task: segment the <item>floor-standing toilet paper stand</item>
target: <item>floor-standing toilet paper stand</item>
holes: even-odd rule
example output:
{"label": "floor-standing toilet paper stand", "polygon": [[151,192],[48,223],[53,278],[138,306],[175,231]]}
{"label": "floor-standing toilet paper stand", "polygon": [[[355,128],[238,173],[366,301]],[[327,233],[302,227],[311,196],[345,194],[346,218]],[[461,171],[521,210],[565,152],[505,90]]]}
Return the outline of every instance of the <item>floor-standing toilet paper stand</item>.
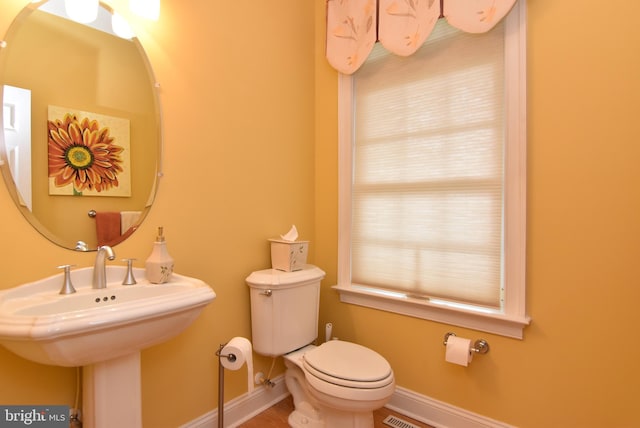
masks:
{"label": "floor-standing toilet paper stand", "polygon": [[221,359],[226,358],[231,362],[235,362],[236,358],[237,358],[235,354],[222,354],[222,351],[226,344],[221,344],[218,351],[216,351],[216,356],[218,356],[219,369],[218,388],[218,428],[224,428],[224,368]]}

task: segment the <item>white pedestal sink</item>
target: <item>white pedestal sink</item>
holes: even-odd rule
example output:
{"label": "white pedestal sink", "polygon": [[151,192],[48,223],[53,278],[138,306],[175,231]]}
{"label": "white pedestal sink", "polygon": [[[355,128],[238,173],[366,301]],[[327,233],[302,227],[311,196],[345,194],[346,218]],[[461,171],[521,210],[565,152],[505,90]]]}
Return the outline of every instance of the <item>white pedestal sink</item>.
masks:
{"label": "white pedestal sink", "polygon": [[202,281],[174,273],[170,281],[164,284],[151,284],[145,278],[143,269],[133,269],[138,283],[134,285],[121,285],[127,269],[121,266],[107,266],[107,289],[95,289],[91,288],[92,268],[83,268],[71,272],[71,278],[77,292],[69,295],[59,295],[63,282],[63,274],[57,275],[0,292],[0,344],[23,358],[39,363],[67,367],[83,366],[83,423],[86,428],[141,427],[140,379],[140,350],[173,338],[189,326],[215,297],[213,290]]}

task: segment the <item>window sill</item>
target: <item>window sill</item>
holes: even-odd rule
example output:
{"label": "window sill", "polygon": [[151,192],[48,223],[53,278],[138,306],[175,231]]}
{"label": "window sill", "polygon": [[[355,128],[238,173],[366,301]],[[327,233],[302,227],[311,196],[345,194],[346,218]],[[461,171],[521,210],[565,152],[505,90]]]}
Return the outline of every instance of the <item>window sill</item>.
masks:
{"label": "window sill", "polygon": [[523,339],[523,329],[530,324],[530,316],[510,316],[503,313],[489,311],[485,312],[470,310],[451,306],[445,303],[435,303],[431,301],[401,296],[391,296],[360,287],[354,286],[343,286],[337,285],[332,287],[340,293],[340,300],[345,303],[353,304],[419,318],[495,334],[519,339]]}

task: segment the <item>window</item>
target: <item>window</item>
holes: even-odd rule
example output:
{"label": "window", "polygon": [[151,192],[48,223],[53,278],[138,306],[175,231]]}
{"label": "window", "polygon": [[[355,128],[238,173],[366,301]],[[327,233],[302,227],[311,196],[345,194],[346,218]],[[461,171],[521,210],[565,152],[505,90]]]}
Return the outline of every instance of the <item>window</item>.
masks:
{"label": "window", "polygon": [[342,301],[519,338],[529,321],[525,309],[525,190],[526,186],[525,97],[525,6],[521,0],[503,21],[487,34],[462,33],[441,20],[421,49],[410,57],[397,57],[378,44],[362,67],[352,76],[341,75],[339,83],[340,172],[339,271],[337,288]]}

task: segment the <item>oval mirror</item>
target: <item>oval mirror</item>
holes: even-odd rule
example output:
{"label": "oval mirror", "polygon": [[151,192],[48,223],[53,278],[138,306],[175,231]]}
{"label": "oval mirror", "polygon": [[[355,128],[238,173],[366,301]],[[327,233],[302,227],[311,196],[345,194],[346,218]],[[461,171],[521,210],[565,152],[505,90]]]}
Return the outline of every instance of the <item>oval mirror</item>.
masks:
{"label": "oval mirror", "polygon": [[[65,248],[83,250],[95,249],[99,245],[115,245],[130,236],[142,222],[153,202],[160,173],[161,145],[160,104],[150,64],[139,42],[125,23],[124,28],[130,32],[119,37],[112,30],[112,10],[100,3],[98,18],[89,24],[82,24],[65,17],[64,0],[51,0],[28,5],[14,20],[0,46],[0,97],[3,101],[0,138],[0,168],[6,184],[18,208],[32,225],[49,240]],[[116,23],[124,23],[116,14]]]}

